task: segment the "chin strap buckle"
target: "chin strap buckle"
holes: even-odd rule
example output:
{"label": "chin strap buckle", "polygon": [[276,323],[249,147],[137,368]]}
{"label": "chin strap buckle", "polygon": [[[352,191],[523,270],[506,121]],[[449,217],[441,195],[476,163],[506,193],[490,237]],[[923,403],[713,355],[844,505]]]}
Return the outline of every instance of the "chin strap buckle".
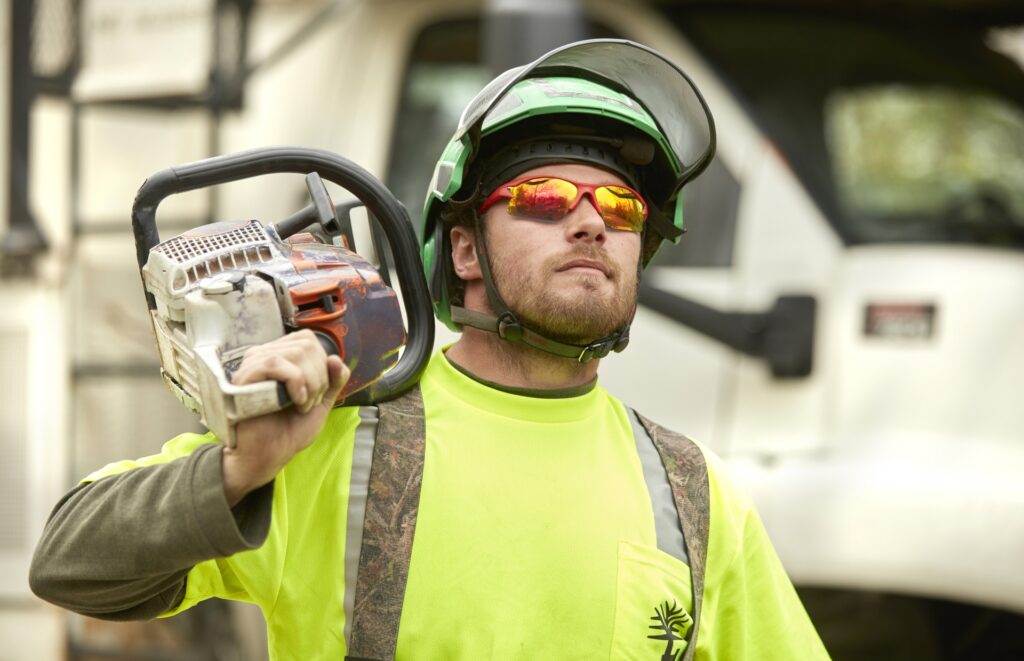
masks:
{"label": "chin strap buckle", "polygon": [[515,342],[521,340],[523,335],[523,328],[519,321],[510,312],[506,312],[497,319],[496,331],[500,338]]}
{"label": "chin strap buckle", "polygon": [[577,358],[578,362],[583,363],[595,358],[601,359],[605,357],[613,351],[620,352],[624,350],[629,342],[628,326],[626,330],[616,335],[593,343],[583,348],[581,352]]}
{"label": "chin strap buckle", "polygon": [[606,340],[591,344],[583,348],[577,359],[581,364],[595,358],[601,359],[608,355],[611,351],[614,345],[613,340]]}

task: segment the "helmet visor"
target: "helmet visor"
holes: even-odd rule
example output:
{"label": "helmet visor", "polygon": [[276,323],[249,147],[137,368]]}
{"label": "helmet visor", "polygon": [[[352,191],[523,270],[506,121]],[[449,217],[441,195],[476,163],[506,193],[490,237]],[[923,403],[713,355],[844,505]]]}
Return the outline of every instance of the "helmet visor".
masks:
{"label": "helmet visor", "polygon": [[639,101],[653,118],[667,139],[682,168],[673,192],[702,171],[711,160],[715,149],[715,131],[712,116],[700,92],[685,73],[662,55],[647,47],[627,40],[602,39],[577,42],[549,52],[532,63],[505,72],[490,83],[464,112],[456,136],[457,140],[481,127],[484,119],[511,87],[524,78],[558,75],[577,76],[590,79],[620,90]]}

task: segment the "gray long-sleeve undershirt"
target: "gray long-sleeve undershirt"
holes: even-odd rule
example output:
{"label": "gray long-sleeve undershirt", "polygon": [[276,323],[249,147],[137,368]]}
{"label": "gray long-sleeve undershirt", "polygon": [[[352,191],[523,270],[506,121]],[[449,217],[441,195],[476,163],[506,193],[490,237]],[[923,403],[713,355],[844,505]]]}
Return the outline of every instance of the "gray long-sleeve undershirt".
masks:
{"label": "gray long-sleeve undershirt", "polygon": [[229,509],[223,490],[220,445],[207,445],[187,456],[162,465],[142,467],[75,487],[55,506],[33,557],[29,579],[32,592],[47,601],[85,615],[110,620],[150,619],[179,604],[184,596],[188,571],[197,563],[260,547],[267,537],[271,519],[273,482],[251,493],[236,506]]}

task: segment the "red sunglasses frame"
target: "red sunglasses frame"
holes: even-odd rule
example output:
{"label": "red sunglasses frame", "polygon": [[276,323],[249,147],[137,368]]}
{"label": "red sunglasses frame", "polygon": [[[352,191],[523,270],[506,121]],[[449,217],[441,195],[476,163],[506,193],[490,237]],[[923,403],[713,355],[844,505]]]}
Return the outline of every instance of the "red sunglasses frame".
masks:
{"label": "red sunglasses frame", "polygon": [[[483,214],[491,207],[501,199],[512,199],[514,195],[511,190],[516,186],[535,180],[559,180],[573,185],[577,191],[576,197],[571,203],[565,215],[571,213],[579,204],[583,198],[589,196],[591,205],[601,216],[608,228],[620,231],[634,231],[638,233],[642,231],[643,224],[636,230],[608,226],[607,220],[601,210],[595,195],[597,189],[609,186],[625,189],[635,196],[642,206],[643,220],[645,224],[648,217],[648,204],[642,195],[630,186],[617,183],[607,183],[593,184],[577,182],[567,178],[558,176],[532,175],[508,182],[500,186],[486,198],[479,208],[478,213]],[[522,217],[538,220],[547,220],[549,219],[516,215]],[[550,220],[561,220],[563,216]]]}

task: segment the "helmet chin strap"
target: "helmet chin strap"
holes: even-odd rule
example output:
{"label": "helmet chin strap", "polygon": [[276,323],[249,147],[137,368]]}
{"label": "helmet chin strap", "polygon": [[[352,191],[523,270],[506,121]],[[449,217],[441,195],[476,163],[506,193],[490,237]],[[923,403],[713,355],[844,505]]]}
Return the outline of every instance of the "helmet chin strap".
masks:
{"label": "helmet chin strap", "polygon": [[620,352],[628,345],[631,320],[611,334],[586,345],[575,345],[556,341],[523,325],[502,299],[496,288],[491,271],[489,258],[483,238],[483,229],[477,215],[474,224],[476,248],[486,293],[494,315],[466,309],[460,306],[451,306],[451,319],[455,323],[495,333],[501,338],[511,342],[521,342],[539,350],[562,357],[575,359],[583,363],[595,358],[603,358],[613,351]]}

